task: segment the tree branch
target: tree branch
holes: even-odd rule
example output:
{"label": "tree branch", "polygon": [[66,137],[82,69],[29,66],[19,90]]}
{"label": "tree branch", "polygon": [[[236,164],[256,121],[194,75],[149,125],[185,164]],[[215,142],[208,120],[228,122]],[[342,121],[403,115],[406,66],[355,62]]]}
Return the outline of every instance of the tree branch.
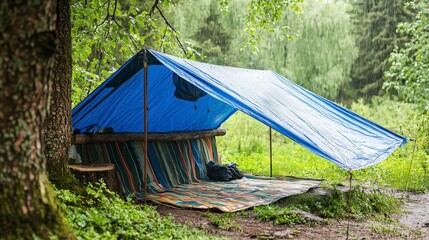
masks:
{"label": "tree branch", "polygon": [[115,20],[115,16],[117,7],[117,1],[119,0],[115,0],[114,8],[113,12],[112,19]]}
{"label": "tree branch", "polygon": [[159,3],[159,0],[155,0],[155,1],[149,12],[149,16],[151,16],[155,9],[155,7],[156,9]]}
{"label": "tree branch", "polygon": [[139,48],[134,38],[127,30],[127,29],[118,23],[116,19],[113,19],[113,20],[118,27],[124,30],[125,34],[126,32],[129,37],[131,41],[136,48],[136,49],[140,49]]}
{"label": "tree branch", "polygon": [[[107,8],[107,12],[106,16],[103,21],[99,24],[97,24],[94,30],[95,31],[97,31],[98,27],[99,27],[105,23],[110,17],[110,5],[111,1],[109,0],[106,2],[108,3]],[[104,5],[107,3],[102,4]]]}
{"label": "tree branch", "polygon": [[182,44],[177,36],[177,32],[174,28],[169,22],[164,15],[158,6],[155,6],[158,11],[168,27],[173,31],[174,35],[175,38],[178,44],[184,53],[186,57],[188,57],[187,53]]}
{"label": "tree branch", "polygon": [[167,28],[165,28],[162,39],[164,40],[162,41],[160,41],[160,50],[164,52],[163,48],[164,42],[165,36],[166,38]]}

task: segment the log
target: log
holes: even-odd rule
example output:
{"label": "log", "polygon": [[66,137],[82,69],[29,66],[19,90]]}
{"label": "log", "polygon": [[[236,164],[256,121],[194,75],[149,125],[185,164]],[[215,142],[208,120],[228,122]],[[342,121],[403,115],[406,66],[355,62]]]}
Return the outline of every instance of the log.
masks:
{"label": "log", "polygon": [[[207,137],[218,136],[222,136],[226,134],[226,129],[219,128],[214,130],[200,131],[186,131],[180,132],[158,133],[148,133],[148,141],[174,141],[187,140]],[[90,135],[82,134],[74,134],[72,140],[73,144],[82,144],[94,142],[116,142],[139,141],[144,141],[144,133],[114,133],[112,134],[94,134]]]}
{"label": "log", "polygon": [[87,182],[96,183],[102,178],[106,184],[107,188],[112,191],[117,193],[120,196],[122,196],[122,192],[120,183],[116,173],[114,164],[106,163],[102,163],[104,164],[100,164],[68,165],[72,172],[78,180],[84,183],[89,183]]}

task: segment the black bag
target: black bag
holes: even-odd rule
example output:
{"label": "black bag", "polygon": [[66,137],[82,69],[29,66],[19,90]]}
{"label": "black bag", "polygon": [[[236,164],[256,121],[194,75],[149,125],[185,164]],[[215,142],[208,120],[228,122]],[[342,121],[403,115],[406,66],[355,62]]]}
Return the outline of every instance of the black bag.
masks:
{"label": "black bag", "polygon": [[228,181],[243,178],[243,174],[238,170],[236,163],[233,162],[228,164],[223,165],[219,164],[215,164],[212,160],[206,164],[207,168],[207,175],[209,179],[216,181]]}
{"label": "black bag", "polygon": [[244,177],[244,175],[239,170],[235,162],[230,162],[232,163],[227,164],[228,169],[231,171],[232,175],[232,180],[236,179],[240,179]]}

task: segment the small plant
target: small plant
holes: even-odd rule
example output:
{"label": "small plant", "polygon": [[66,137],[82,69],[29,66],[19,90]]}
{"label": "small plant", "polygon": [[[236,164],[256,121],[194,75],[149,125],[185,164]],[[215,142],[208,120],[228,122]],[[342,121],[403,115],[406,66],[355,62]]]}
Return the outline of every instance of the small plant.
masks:
{"label": "small plant", "polygon": [[281,207],[273,205],[266,205],[268,206],[263,206],[255,207],[254,210],[258,219],[262,221],[272,221],[276,224],[292,225],[310,223],[311,221],[294,212],[293,213],[294,208],[286,207]]}
{"label": "small plant", "polygon": [[210,222],[214,225],[220,229],[225,230],[231,230],[231,229],[235,230],[242,231],[242,228],[238,225],[237,225],[235,221],[237,216],[235,213],[229,213],[215,214],[207,211],[203,213],[203,216],[209,218]]}
{"label": "small plant", "polygon": [[405,238],[407,237],[404,233],[394,227],[390,226],[378,225],[378,224],[376,225],[372,225],[371,227],[372,231],[383,235],[386,236],[398,237]]}

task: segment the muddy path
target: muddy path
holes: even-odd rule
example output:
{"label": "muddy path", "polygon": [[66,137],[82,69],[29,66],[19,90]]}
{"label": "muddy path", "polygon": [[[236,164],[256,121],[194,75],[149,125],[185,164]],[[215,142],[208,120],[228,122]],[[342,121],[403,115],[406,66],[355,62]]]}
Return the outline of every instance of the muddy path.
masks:
{"label": "muddy path", "polygon": [[260,221],[253,215],[252,211],[248,211],[249,214],[243,215],[238,215],[231,220],[231,229],[220,229],[213,224],[203,211],[177,208],[165,205],[156,205],[158,212],[164,216],[172,215],[175,221],[184,224],[188,224],[195,228],[201,229],[214,236],[225,237],[229,239],[347,239],[347,225],[349,229],[348,239],[418,239],[429,240],[429,193],[425,194],[413,194],[403,195],[405,202],[403,206],[404,214],[391,216],[391,219],[383,220],[354,221],[330,219],[319,224],[286,226],[273,224],[272,222],[264,222]]}
{"label": "muddy path", "polygon": [[406,211],[404,215],[398,216],[399,222],[403,225],[413,229],[419,229],[426,237],[426,239],[429,239],[429,192],[422,194],[410,194],[405,196],[405,203],[402,210]]}

